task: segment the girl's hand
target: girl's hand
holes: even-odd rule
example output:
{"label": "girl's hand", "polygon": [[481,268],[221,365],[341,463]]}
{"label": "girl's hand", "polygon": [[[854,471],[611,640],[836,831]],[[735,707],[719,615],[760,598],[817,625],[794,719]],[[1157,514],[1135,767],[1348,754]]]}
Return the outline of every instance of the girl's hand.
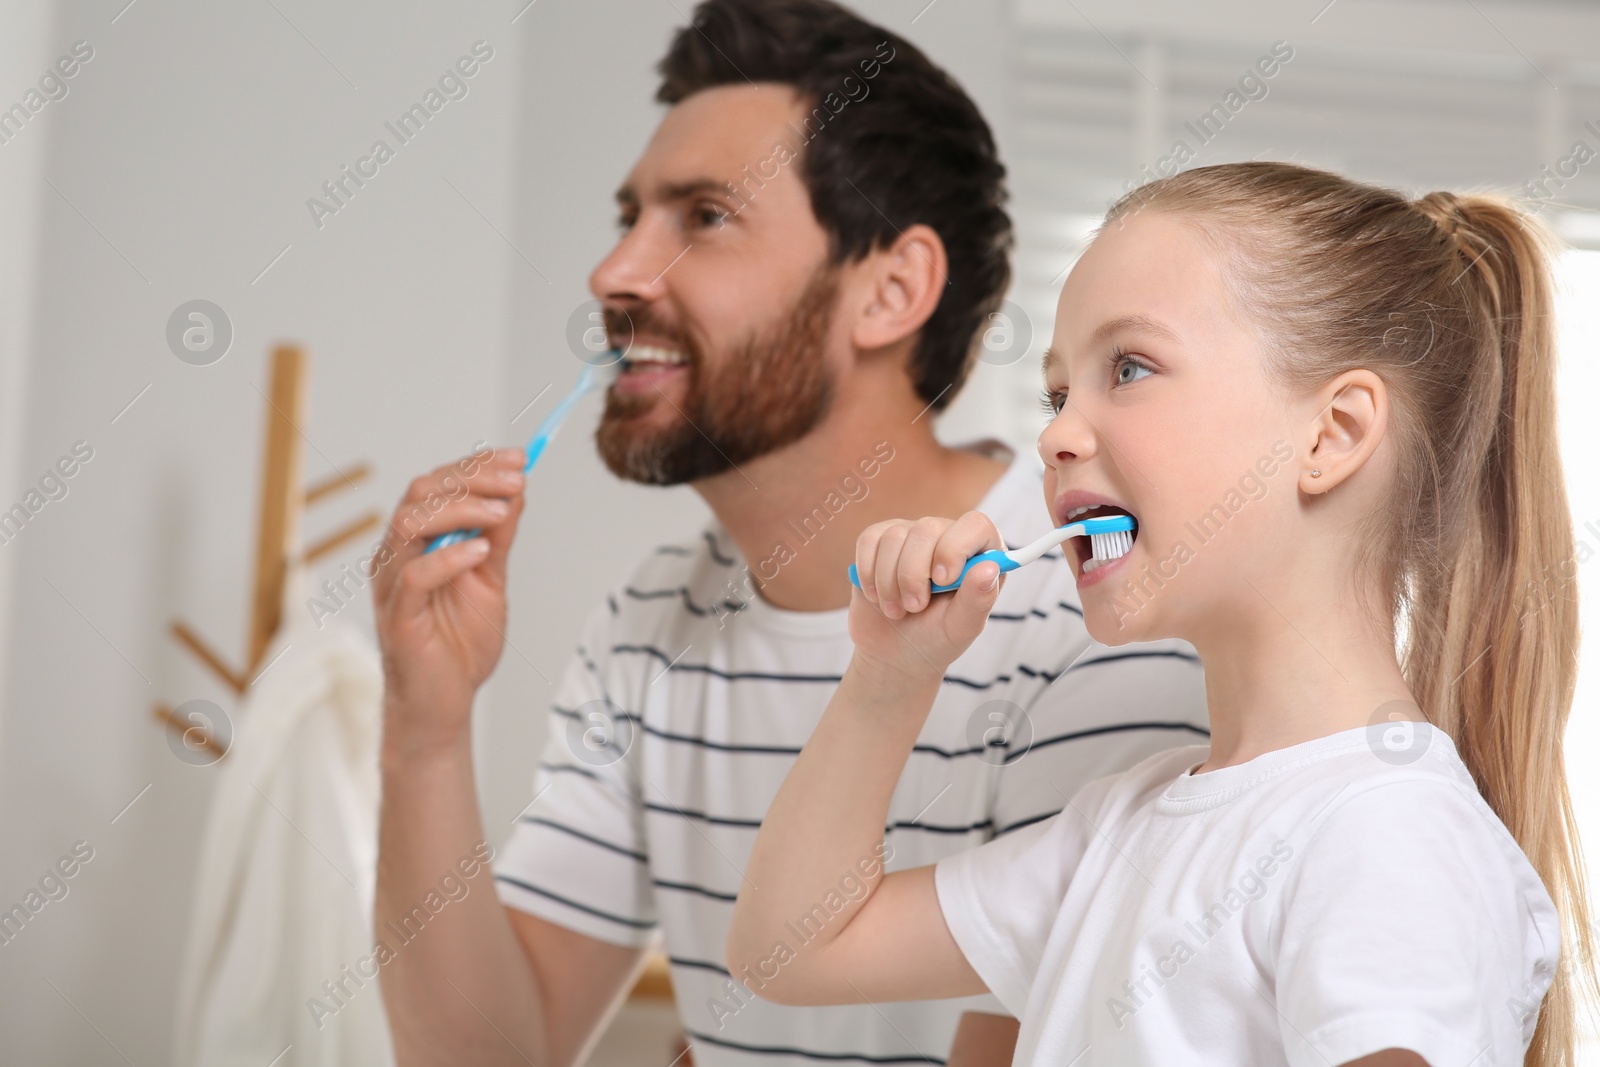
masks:
{"label": "girl's hand", "polygon": [[988,561],[972,568],[954,592],[931,594],[930,583],[947,584],[959,575],[968,558],[982,551],[1006,548],[992,520],[975,510],[953,520],[933,516],[917,520],[889,520],[871,525],[858,536],[855,561],[861,588],[853,591],[848,626],[856,650],[854,662],[866,669],[919,681],[941,678],[949,664],[961,655],[981,631],[1003,584],[998,565]]}

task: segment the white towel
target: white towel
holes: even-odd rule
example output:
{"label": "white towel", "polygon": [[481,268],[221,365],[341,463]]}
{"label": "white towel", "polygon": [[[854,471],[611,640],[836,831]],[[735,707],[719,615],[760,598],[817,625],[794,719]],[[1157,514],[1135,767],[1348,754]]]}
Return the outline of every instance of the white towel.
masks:
{"label": "white towel", "polygon": [[235,737],[229,754],[213,768],[219,777],[200,853],[195,901],[179,988],[174,1062],[185,1067],[388,1067],[395,1061],[373,960],[372,915],[375,882],[382,680],[378,651],[364,635],[334,619],[319,629],[291,602],[264,669],[233,716]]}

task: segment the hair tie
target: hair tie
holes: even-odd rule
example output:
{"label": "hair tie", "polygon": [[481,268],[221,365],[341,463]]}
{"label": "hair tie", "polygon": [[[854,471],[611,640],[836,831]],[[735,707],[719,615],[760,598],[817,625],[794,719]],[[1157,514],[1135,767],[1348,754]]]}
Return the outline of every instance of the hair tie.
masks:
{"label": "hair tie", "polygon": [[1430,197],[1415,201],[1413,205],[1430,220],[1437,231],[1454,246],[1457,251],[1465,255],[1470,255],[1472,250],[1467,247],[1462,229],[1467,225],[1467,219],[1460,212],[1458,203],[1453,197],[1443,202]]}

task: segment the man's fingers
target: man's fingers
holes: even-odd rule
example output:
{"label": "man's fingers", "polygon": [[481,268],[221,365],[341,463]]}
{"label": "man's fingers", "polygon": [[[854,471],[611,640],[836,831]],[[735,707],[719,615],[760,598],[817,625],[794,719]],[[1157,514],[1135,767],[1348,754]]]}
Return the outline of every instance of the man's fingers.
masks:
{"label": "man's fingers", "polygon": [[[386,563],[381,569],[375,594],[380,604],[388,598],[394,575],[407,561],[421,555],[431,538],[452,529],[485,528],[506,518],[509,512],[496,515],[481,502],[520,495],[525,480],[521,472],[522,451],[514,448],[474,454],[413,479],[390,519],[380,558]],[[462,504],[475,498],[480,502],[475,506]]]}
{"label": "man's fingers", "polygon": [[509,553],[519,525],[520,517],[526,505],[526,498],[519,492],[508,500],[509,510],[505,518],[492,525],[485,526],[483,535],[490,543],[491,549],[485,565],[486,573],[503,588],[505,583]]}
{"label": "man's fingers", "polygon": [[410,561],[422,556],[433,539],[450,531],[474,529],[491,531],[505,524],[513,513],[512,502],[503,499],[474,495],[446,503],[436,512],[418,515],[399,512],[392,518],[385,539],[386,553],[379,557],[384,561],[379,570],[379,602],[388,596],[387,589],[394,582],[396,574]]}
{"label": "man's fingers", "polygon": [[395,618],[404,619],[421,611],[432,592],[483,563],[487,559],[492,547],[486,538],[477,537],[410,560],[400,567],[389,607]]}

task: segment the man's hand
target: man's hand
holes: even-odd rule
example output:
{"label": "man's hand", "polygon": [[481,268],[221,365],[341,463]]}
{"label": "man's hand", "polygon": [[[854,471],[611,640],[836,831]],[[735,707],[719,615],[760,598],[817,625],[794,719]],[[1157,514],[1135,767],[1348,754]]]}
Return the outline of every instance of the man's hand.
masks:
{"label": "man's hand", "polygon": [[[474,692],[491,673],[503,650],[506,615],[506,561],[523,506],[523,454],[519,448],[472,455],[413,480],[390,522],[373,588],[376,625],[385,676],[385,749],[413,752],[442,749],[457,742],[468,727]],[[424,555],[427,543],[436,535],[462,528],[481,528],[483,535]]]}
{"label": "man's hand", "polygon": [[930,594],[930,584],[949,584],[974,553],[1006,547],[992,521],[980,512],[969,512],[955,520],[931,517],[914,521],[890,520],[870,525],[856,540],[856,566],[861,588],[853,593],[849,616],[849,633],[856,647],[856,663],[878,672],[903,675],[915,680],[942,677],[944,671],[972,642],[982,629],[1003,584],[997,565],[988,561],[971,569],[955,592]]}

